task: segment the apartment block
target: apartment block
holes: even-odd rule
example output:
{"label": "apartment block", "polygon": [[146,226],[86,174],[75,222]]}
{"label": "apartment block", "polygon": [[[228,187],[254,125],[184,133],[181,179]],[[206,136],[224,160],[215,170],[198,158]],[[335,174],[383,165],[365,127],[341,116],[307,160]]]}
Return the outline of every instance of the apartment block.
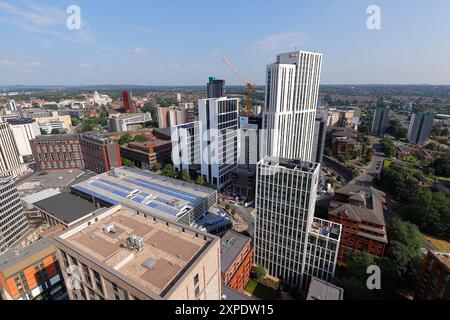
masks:
{"label": "apartment block", "polygon": [[58,300],[66,297],[66,290],[58,260],[56,254],[56,248],[50,240],[43,238],[20,250],[9,249],[0,255],[0,300]]}
{"label": "apartment block", "polygon": [[54,238],[62,264],[64,279],[71,284],[68,288],[68,293],[71,300],[219,300],[221,296],[220,261],[220,240],[216,237],[160,217],[144,215],[139,209],[121,205],[116,205],[99,215],[59,235]]}
{"label": "apartment block", "polygon": [[109,171],[115,167],[121,167],[122,163],[119,146],[117,142],[112,141],[108,138],[98,134],[83,134],[81,138],[80,142],[84,160],[85,168],[94,172],[101,173]]}
{"label": "apartment block", "polygon": [[329,219],[337,223],[342,224],[342,237],[339,250],[339,263],[345,263],[346,254],[355,251],[360,251],[365,250],[377,257],[383,257],[388,242],[383,210],[385,202],[385,194],[371,187],[349,184],[335,191],[334,198],[330,205]]}
{"label": "apartment block", "polygon": [[407,140],[411,143],[422,145],[425,144],[427,138],[430,136],[433,125],[434,119],[434,114],[430,113],[416,113],[412,115],[407,135]]}
{"label": "apartment block", "polygon": [[373,136],[384,136],[388,127],[389,127],[389,109],[384,108],[380,108],[375,111],[371,131]]}
{"label": "apartment block", "polygon": [[72,134],[59,135],[39,136],[30,142],[32,147],[37,169],[41,170],[80,169],[85,169],[84,158],[81,145],[81,137],[77,134]]}
{"label": "apartment block", "polygon": [[186,170],[192,174],[196,171],[200,170],[201,164],[200,134],[200,127],[198,122],[194,122],[172,127],[171,128],[172,152],[172,160],[175,170],[179,171]]}
{"label": "apartment block", "polygon": [[17,177],[22,175],[26,172],[27,168],[26,166],[22,165],[21,160],[17,146],[14,139],[13,133],[10,124],[0,121],[0,177],[5,177],[9,176],[13,177]]}
{"label": "apartment block", "polygon": [[438,252],[428,251],[427,255],[424,260],[422,266],[422,271],[419,280],[418,299],[423,300],[450,300],[450,252]]}
{"label": "apartment block", "polygon": [[249,280],[253,264],[253,251],[254,251],[251,238],[230,230],[225,233],[221,238],[221,272],[222,282],[231,288],[239,292],[243,292]]}

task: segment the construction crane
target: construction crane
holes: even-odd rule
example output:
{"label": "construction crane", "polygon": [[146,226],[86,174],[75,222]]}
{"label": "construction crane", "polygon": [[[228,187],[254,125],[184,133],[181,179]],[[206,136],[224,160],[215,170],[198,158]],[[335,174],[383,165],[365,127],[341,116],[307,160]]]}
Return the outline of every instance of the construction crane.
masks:
{"label": "construction crane", "polygon": [[225,63],[246,86],[246,116],[250,116],[252,112],[251,111],[252,104],[251,99],[253,94],[255,90],[255,86],[245,79],[245,78],[233,65],[228,59],[224,58],[222,59]]}

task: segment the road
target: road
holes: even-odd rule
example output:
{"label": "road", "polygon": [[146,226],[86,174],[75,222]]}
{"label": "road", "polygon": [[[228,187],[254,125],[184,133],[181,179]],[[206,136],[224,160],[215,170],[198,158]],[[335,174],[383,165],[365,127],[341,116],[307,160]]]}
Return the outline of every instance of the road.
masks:
{"label": "road", "polygon": [[372,160],[368,166],[364,168],[362,173],[356,178],[349,182],[351,184],[370,185],[375,177],[378,177],[381,172],[384,160],[385,160],[385,154],[381,150],[381,146],[379,143],[379,139],[375,137],[370,137],[373,151],[373,155]]}

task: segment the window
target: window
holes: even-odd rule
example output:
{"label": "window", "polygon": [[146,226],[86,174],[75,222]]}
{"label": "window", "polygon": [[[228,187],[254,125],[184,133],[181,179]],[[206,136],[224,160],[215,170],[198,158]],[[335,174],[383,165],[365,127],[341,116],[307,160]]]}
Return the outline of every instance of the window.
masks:
{"label": "window", "polygon": [[195,289],[195,298],[198,299],[200,294],[200,288],[197,286]]}
{"label": "window", "polygon": [[93,271],[97,289],[103,294],[104,294],[102,283],[101,277],[99,273],[97,271]]}
{"label": "window", "polygon": [[197,286],[199,282],[199,274],[196,274],[194,278],[194,286]]}

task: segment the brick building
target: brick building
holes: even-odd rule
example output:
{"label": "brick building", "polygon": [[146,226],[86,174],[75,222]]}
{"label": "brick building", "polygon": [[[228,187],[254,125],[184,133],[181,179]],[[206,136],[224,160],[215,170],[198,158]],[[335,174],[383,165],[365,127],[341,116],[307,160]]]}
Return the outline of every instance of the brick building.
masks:
{"label": "brick building", "polygon": [[98,134],[86,134],[81,137],[81,145],[86,169],[99,173],[103,173],[109,171],[114,167],[122,167],[122,162],[120,154],[120,149],[118,143],[110,140],[110,139]]}
{"label": "brick building", "polygon": [[81,146],[81,137],[77,134],[68,134],[64,135],[49,135],[39,136],[30,142],[33,150],[33,154],[36,162],[36,166],[38,170],[49,170],[72,169],[79,169],[83,170],[85,168],[84,159]]}
{"label": "brick building", "polygon": [[56,255],[56,248],[49,239],[41,239],[36,242],[18,251],[9,249],[0,256],[0,300],[57,300],[66,296],[66,289]]}
{"label": "brick building", "polygon": [[339,263],[345,263],[345,255],[354,251],[366,250],[373,255],[377,257],[383,257],[387,243],[387,239],[386,228],[383,211],[385,200],[384,193],[371,187],[349,184],[335,191],[334,198],[330,205],[329,218],[331,221],[342,224],[342,231],[338,259]]}
{"label": "brick building", "polygon": [[423,270],[419,280],[419,284],[418,299],[425,300],[450,300],[450,252],[433,252],[429,251],[423,262]]}
{"label": "brick building", "polygon": [[357,136],[356,132],[352,129],[346,128],[327,128],[326,143],[327,147],[331,150],[333,155],[337,158],[341,157],[341,156],[345,158],[351,156],[352,152],[356,149],[357,143]]}
{"label": "brick building", "polygon": [[221,266],[222,282],[231,288],[241,292],[244,290],[249,280],[253,262],[253,247],[251,238],[245,236],[233,231],[228,231],[221,239]]}

